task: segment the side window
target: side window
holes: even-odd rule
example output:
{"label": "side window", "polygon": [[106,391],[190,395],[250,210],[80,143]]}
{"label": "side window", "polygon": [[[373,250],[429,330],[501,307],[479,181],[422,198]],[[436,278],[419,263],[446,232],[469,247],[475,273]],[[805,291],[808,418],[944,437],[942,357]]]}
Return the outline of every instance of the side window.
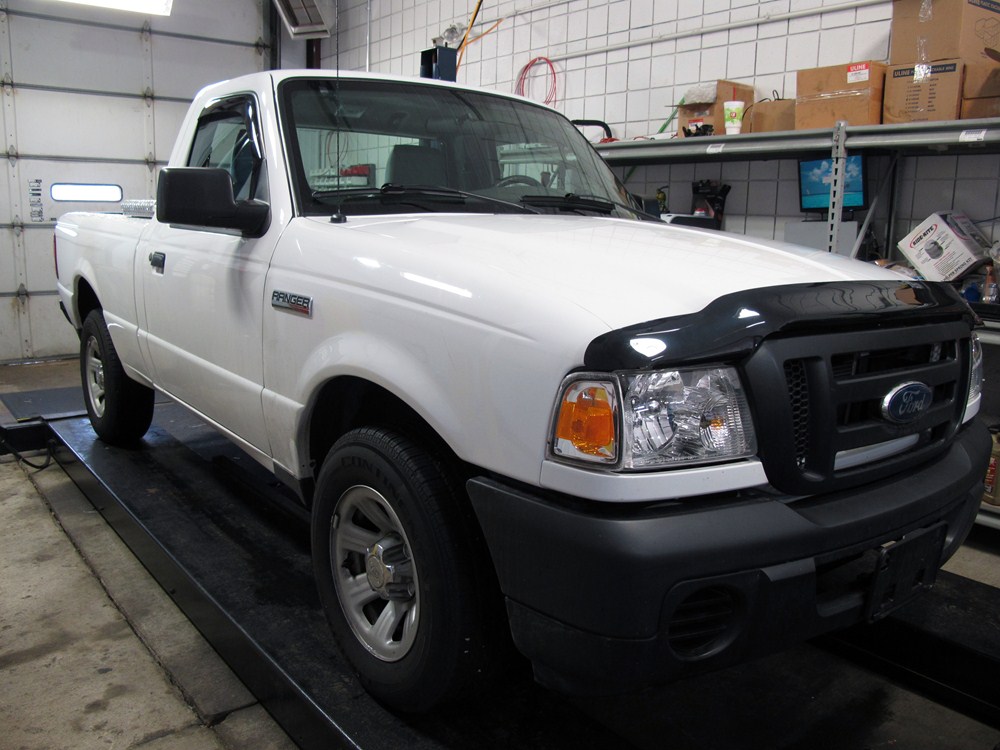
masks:
{"label": "side window", "polygon": [[261,179],[263,164],[253,112],[253,100],[241,98],[217,103],[203,112],[199,120],[187,165],[195,167],[212,167],[225,169],[232,177],[234,196],[238,201],[252,198],[267,199],[261,194],[265,181]]}

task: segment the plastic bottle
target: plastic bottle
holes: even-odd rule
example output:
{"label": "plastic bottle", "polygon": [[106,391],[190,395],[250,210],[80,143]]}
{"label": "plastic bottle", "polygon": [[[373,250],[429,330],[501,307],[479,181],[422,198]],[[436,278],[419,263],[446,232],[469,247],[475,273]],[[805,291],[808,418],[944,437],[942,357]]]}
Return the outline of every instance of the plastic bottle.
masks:
{"label": "plastic bottle", "polygon": [[998,303],[998,287],[993,265],[989,265],[987,269],[986,277],[983,290],[983,302],[988,303]]}

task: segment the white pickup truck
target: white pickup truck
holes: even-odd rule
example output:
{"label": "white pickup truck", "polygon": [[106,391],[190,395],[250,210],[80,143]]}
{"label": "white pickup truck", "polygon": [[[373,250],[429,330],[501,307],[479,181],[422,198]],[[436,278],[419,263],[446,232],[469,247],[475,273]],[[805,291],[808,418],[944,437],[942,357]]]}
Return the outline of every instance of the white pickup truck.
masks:
{"label": "white pickup truck", "polygon": [[108,443],[140,442],[152,419],[154,388],[194,411],[274,472],[311,510],[314,575],[333,633],[369,692],[397,710],[420,711],[478,688],[502,667],[511,637],[541,683],[565,691],[621,691],[725,666],[843,626],[878,619],[928,585],[969,532],[981,495],[990,439],[979,420],[981,356],[969,307],[946,285],[917,282],[830,254],[648,220],[579,132],[560,114],[521,98],[433,81],[325,71],[285,71],[251,75],[207,87],[189,108],[149,215],[70,213],[55,228],[58,286],[65,313],[80,333],[83,386],[94,431]]}

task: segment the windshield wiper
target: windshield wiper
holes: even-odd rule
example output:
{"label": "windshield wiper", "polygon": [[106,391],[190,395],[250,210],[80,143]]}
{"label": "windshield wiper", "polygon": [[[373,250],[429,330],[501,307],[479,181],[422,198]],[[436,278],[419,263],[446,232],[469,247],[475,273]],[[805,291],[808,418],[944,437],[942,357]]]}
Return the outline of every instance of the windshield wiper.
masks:
{"label": "windshield wiper", "polygon": [[420,198],[441,199],[448,199],[452,202],[464,204],[471,201],[503,206],[521,213],[540,213],[536,208],[502,199],[449,187],[430,185],[400,185],[385,182],[380,188],[368,187],[355,187],[329,190],[313,191],[312,196],[314,200],[334,202],[338,208],[344,203],[358,200],[371,199],[390,204],[403,204],[426,208],[418,202]]}
{"label": "windshield wiper", "polygon": [[609,214],[616,208],[620,208],[645,220],[661,221],[659,217],[627,204],[594,195],[582,195],[571,193],[567,193],[563,195],[524,195],[520,200],[525,205],[542,208],[553,208],[570,211],[579,210]]}
{"label": "windshield wiper", "polygon": [[391,183],[386,183],[379,190],[384,194],[390,195],[397,194],[404,195],[408,194],[450,197],[462,197],[469,200],[478,201],[504,206],[515,209],[520,212],[540,213],[529,206],[491,196],[450,187],[431,185],[399,185]]}

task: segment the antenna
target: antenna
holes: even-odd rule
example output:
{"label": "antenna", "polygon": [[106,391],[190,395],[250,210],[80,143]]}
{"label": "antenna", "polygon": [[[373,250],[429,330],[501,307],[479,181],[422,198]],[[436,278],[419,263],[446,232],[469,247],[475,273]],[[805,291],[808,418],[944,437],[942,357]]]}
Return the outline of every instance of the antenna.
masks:
{"label": "antenna", "polygon": [[[334,36],[335,56],[335,90],[339,108],[339,93],[340,63],[339,4],[340,0],[335,0],[334,9],[335,14],[336,32]],[[337,162],[336,164],[338,179],[341,171],[341,130],[339,123],[335,123],[337,126],[336,134],[337,144]]]}
{"label": "antenna", "polygon": [[[334,7],[334,26],[336,30],[334,34],[335,66],[335,81],[334,85],[335,97],[339,107],[340,52],[339,35],[339,0],[335,0]],[[341,162],[341,129],[337,120],[335,118],[336,136],[336,154],[335,173],[337,177],[337,185],[339,186],[342,169]],[[339,203],[336,210],[330,218],[330,223],[345,223],[348,219],[342,211]],[[338,117],[337,110],[333,116]]]}

